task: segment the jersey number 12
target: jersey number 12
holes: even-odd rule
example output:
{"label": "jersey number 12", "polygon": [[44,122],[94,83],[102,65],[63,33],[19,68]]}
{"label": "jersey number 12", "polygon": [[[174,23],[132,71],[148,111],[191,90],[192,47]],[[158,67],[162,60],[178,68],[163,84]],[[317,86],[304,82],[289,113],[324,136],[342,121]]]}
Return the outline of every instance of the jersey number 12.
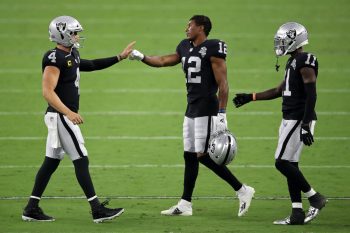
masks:
{"label": "jersey number 12", "polygon": [[[195,75],[195,77],[191,77],[195,74],[193,73],[197,73],[197,74],[201,72],[201,60],[200,58],[195,56],[190,56],[192,57],[189,57],[188,61],[187,61],[189,65],[195,64],[194,65],[194,67],[188,67],[187,72],[187,83],[201,83],[201,76],[199,75]],[[185,64],[184,63],[186,58],[184,57],[182,57],[182,60],[183,68]]]}

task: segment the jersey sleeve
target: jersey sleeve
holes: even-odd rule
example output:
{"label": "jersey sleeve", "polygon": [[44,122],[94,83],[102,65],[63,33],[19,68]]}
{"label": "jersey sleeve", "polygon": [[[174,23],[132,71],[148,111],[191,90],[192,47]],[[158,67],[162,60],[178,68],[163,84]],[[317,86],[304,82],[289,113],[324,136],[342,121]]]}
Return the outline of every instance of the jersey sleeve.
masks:
{"label": "jersey sleeve", "polygon": [[184,45],[184,44],[186,40],[182,40],[178,45],[176,49],[176,53],[181,57],[182,57],[182,52]]}
{"label": "jersey sleeve", "polygon": [[44,55],[42,63],[42,70],[44,70],[46,66],[54,66],[58,68],[59,69],[61,69],[65,63],[63,62],[65,61],[64,57],[60,56],[60,54],[58,54],[56,50],[52,50],[50,51],[49,51]]}
{"label": "jersey sleeve", "polygon": [[318,61],[316,56],[310,53],[304,53],[298,57],[297,60],[297,67],[299,70],[304,67],[306,67],[313,68],[316,72],[317,74],[318,68]]}
{"label": "jersey sleeve", "polygon": [[213,56],[214,57],[223,58],[221,59],[226,59],[227,51],[227,46],[225,42],[220,40],[211,40],[208,49],[209,50],[208,53],[209,57]]}

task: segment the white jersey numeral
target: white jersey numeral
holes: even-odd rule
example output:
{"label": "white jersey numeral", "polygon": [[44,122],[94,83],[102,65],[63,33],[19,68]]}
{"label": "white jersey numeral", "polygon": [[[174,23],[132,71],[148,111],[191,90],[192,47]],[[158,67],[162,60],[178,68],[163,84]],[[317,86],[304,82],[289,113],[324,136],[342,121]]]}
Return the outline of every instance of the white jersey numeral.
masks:
{"label": "white jersey numeral", "polygon": [[48,59],[53,63],[56,63],[56,52],[55,51],[53,52],[48,55]]}
{"label": "white jersey numeral", "polygon": [[[187,83],[201,83],[201,76],[197,75],[194,77],[192,77],[192,74],[195,73],[199,73],[201,70],[201,60],[199,57],[191,56],[188,60],[188,62],[186,63],[191,64],[193,61],[194,63],[194,67],[188,67],[187,72]],[[182,64],[184,69],[185,57],[182,58]]]}
{"label": "white jersey numeral", "polygon": [[[315,66],[316,58],[316,57],[311,54],[308,54],[307,60],[305,62],[306,66],[307,65]],[[311,56],[313,58],[311,63],[310,64]]]}
{"label": "white jersey numeral", "polygon": [[289,68],[286,72],[285,77],[286,75],[285,81],[285,83],[286,87],[284,92],[283,90],[283,96],[291,96],[291,91],[289,89],[289,78],[290,70]]}
{"label": "white jersey numeral", "polygon": [[227,54],[227,45],[225,43],[221,42],[219,42],[219,48],[218,52],[221,53]]}

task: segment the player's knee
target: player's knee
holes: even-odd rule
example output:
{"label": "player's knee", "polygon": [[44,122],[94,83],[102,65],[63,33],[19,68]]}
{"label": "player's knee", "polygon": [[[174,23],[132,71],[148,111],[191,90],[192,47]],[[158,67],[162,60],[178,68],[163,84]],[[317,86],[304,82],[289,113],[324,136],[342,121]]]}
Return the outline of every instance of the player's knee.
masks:
{"label": "player's knee", "polygon": [[184,159],[187,160],[185,159],[193,160],[197,160],[197,153],[193,152],[184,151]]}
{"label": "player's knee", "polygon": [[283,172],[286,168],[288,165],[287,166],[288,161],[279,159],[276,159],[275,164],[276,169],[283,173]]}

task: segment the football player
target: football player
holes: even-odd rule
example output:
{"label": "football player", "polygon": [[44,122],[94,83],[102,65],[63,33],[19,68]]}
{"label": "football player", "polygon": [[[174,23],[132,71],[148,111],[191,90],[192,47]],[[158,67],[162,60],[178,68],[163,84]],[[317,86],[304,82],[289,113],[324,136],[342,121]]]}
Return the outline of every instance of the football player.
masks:
{"label": "football player", "polygon": [[[275,154],[275,166],[287,179],[288,188],[292,204],[292,212],[290,216],[282,220],[274,221],[274,224],[293,225],[299,225],[310,222],[318,215],[320,210],[325,206],[327,199],[311,187],[299,168],[299,162],[303,144],[310,147],[314,141],[313,135],[316,118],[315,108],[316,100],[316,81],[318,73],[318,61],[315,55],[307,52],[303,52],[303,46],[308,44],[308,33],[305,27],[299,23],[289,22],[282,25],[278,30],[274,37],[274,42],[275,52],[277,56],[291,55],[286,64],[284,79],[277,87],[258,93],[238,93],[233,100],[235,106],[239,107],[252,101],[265,100],[269,100],[281,97],[283,98],[282,106],[283,118],[279,130],[279,136],[278,145]],[[301,190],[310,202],[309,210],[306,216],[302,206]]]}
{"label": "football player", "polygon": [[222,179],[226,181],[237,193],[240,203],[238,216],[243,216],[248,210],[255,191],[253,188],[243,184],[236,178],[226,166],[218,166],[207,154],[209,137],[213,131],[227,129],[226,112],[226,108],[229,90],[227,79],[226,57],[227,51],[227,47],[224,41],[207,38],[212,27],[210,19],[206,16],[202,15],[195,15],[189,21],[186,30],[187,39],[182,40],[178,45],[175,53],[162,56],[147,56],[136,50],[133,50],[129,57],[132,60],[138,60],[149,66],[158,67],[174,66],[181,63],[185,76],[187,91],[187,107],[184,119],[183,126],[184,160],[185,160],[184,183],[183,193],[181,198],[177,204],[161,212],[162,215],[171,215],[192,216],[192,195],[198,174],[199,162],[206,166],[214,172]]}
{"label": "football player", "polygon": [[56,47],[45,53],[42,62],[42,88],[43,96],[48,103],[48,105],[45,116],[45,123],[48,129],[48,133],[46,145],[46,155],[43,163],[36,176],[35,183],[30,197],[28,203],[23,212],[22,219],[26,221],[54,221],[54,218],[45,214],[39,206],[39,202],[52,174],[53,174],[59,165],[65,153],[67,153],[74,165],[77,180],[82,188],[91,207],[92,212],[93,221],[97,223],[112,219],[120,215],[124,212],[124,208],[115,208],[111,209],[106,207],[107,202],[100,203],[95,191],[89,172],[89,165],[88,154],[84,144],[84,140],[82,134],[78,125],[83,123],[83,117],[78,113],[79,107],[79,103],[80,89],[79,85],[80,79],[80,71],[91,71],[104,69],[113,65],[128,57],[135,42],[130,43],[119,55],[107,58],[88,60],[80,58],[78,50],[80,38],[79,33],[84,30],[81,25],[75,18],[68,16],[59,16],[51,21],[49,25],[49,39],[56,43]]}

